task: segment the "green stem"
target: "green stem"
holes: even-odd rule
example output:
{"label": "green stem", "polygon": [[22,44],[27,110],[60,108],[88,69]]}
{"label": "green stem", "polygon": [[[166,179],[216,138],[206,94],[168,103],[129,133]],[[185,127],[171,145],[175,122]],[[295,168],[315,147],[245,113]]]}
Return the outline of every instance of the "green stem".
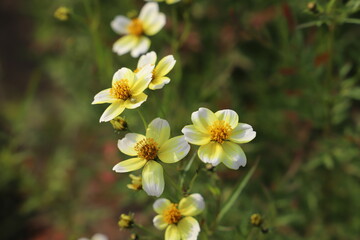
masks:
{"label": "green stem", "polygon": [[195,172],[195,173],[190,182],[187,191],[186,189],[186,193],[189,193],[191,190],[195,181],[198,176],[201,169],[201,166],[203,165],[199,165]]}
{"label": "green stem", "polygon": [[183,196],[182,195],[181,192],[182,194],[181,188],[175,183],[171,177],[165,170],[164,168],[164,175],[166,179],[166,182],[169,182],[171,186],[175,189],[179,197]]}
{"label": "green stem", "polygon": [[146,233],[151,235],[157,239],[160,239],[158,235],[157,237],[156,233],[155,235],[154,232],[148,229],[143,226],[138,224],[134,224],[134,227],[139,229],[145,232],[146,232]]}
{"label": "green stem", "polygon": [[147,128],[147,123],[144,117],[139,109],[136,111],[138,112],[141,119],[143,123],[145,130],[146,132]]}

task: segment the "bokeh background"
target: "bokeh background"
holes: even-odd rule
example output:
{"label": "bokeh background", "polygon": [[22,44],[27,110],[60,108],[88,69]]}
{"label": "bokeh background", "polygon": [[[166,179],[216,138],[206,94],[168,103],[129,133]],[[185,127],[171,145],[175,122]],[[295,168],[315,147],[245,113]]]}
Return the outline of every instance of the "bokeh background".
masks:
{"label": "bokeh background", "polygon": [[[220,166],[216,173],[221,179],[223,200],[230,194],[234,185],[258,161],[258,168],[219,230],[212,239],[358,239],[360,222],[360,88],[359,84],[360,40],[360,2],[356,0],[318,0],[314,5],[304,1],[273,0],[269,1],[256,0],[230,1],[185,0],[175,5],[160,4],[160,8],[167,16],[166,28],[152,38],[151,50],[156,51],[159,57],[172,53],[178,62],[170,75],[173,81],[161,90],[149,92],[149,100],[140,107],[148,122],[159,116],[167,119],[172,127],[172,136],[179,135],[182,127],[191,123],[189,115],[200,107],[207,107],[215,111],[226,108],[234,109],[240,115],[240,121],[251,124],[257,132],[256,140],[243,146],[248,158],[248,165],[235,172]],[[154,199],[148,198],[145,193],[131,191],[125,187],[130,181],[128,174],[116,174],[111,169],[118,162],[126,158],[116,147],[117,140],[125,133],[116,134],[110,124],[97,122],[106,105],[90,105],[97,92],[110,86],[112,74],[121,67],[135,68],[137,61],[128,55],[118,56],[111,52],[113,42],[119,37],[110,29],[110,21],[118,14],[135,17],[145,2],[138,0],[66,0],[56,1],[34,0],[1,0],[0,5],[0,183],[0,239],[11,240],[76,239],[83,236],[91,237],[96,232],[104,233],[111,239],[129,239],[129,231],[120,231],[117,224],[120,213],[134,212],[136,220],[156,232],[151,223],[154,213],[151,207]],[[143,132],[142,123],[137,111],[125,111],[124,115],[133,131]],[[210,197],[215,192],[204,172],[194,189]],[[252,213],[261,213],[269,232],[264,234],[248,222]],[[61,21],[52,15],[60,5],[69,8],[71,12],[68,21]]]}

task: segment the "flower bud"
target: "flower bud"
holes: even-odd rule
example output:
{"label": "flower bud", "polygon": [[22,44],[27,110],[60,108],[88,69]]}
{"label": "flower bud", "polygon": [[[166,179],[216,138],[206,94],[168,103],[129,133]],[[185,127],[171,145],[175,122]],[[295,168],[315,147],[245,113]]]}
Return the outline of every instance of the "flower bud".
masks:
{"label": "flower bud", "polygon": [[125,215],[127,214],[121,214],[120,218],[118,222],[118,227],[119,225],[120,229],[128,229],[132,228],[134,223],[133,214]]}
{"label": "flower bud", "polygon": [[129,177],[130,177],[132,181],[131,184],[127,184],[127,186],[129,189],[137,191],[142,189],[142,177],[140,176],[136,176],[132,174],[130,174]]}
{"label": "flower bud", "polygon": [[112,125],[115,131],[126,131],[128,129],[128,125],[124,118],[123,118],[119,116],[117,117],[116,117],[109,122],[112,124]]}
{"label": "flower bud", "polygon": [[62,6],[62,7],[57,8],[54,13],[54,17],[59,20],[61,21],[65,21],[68,20],[70,14],[70,10],[67,8]]}

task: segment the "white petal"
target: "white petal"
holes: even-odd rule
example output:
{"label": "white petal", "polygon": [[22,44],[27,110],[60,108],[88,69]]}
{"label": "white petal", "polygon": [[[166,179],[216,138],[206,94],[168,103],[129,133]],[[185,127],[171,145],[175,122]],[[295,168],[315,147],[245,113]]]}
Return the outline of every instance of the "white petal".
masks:
{"label": "white petal", "polygon": [[126,35],[117,40],[113,45],[113,46],[112,50],[119,55],[122,55],[127,53],[133,49],[138,43],[139,39],[137,36],[131,35]]}
{"label": "white petal", "polygon": [[210,136],[208,133],[204,133],[200,131],[193,125],[186,125],[182,130],[182,132],[185,136],[186,141],[187,141],[192,144],[199,145],[204,145],[209,143],[211,139],[210,140]]}
{"label": "white petal", "polygon": [[134,109],[140,106],[141,104],[147,100],[147,95],[143,93],[140,93],[139,95],[133,96],[129,99],[124,102],[124,107],[128,109]]}
{"label": "white petal", "polygon": [[226,156],[222,161],[225,165],[231,169],[237,169],[241,166],[245,166],[247,161],[246,158],[245,154],[240,146],[234,143],[230,142],[224,142],[223,145],[222,144]]}
{"label": "white petal", "polygon": [[125,109],[123,105],[124,105],[124,102],[122,101],[118,101],[113,103],[105,110],[100,119],[100,122],[107,122],[111,120],[121,114],[124,110]]}
{"label": "white petal", "polygon": [[154,217],[153,222],[154,226],[158,229],[160,230],[164,230],[168,225],[167,221],[166,223],[163,216],[164,215],[158,215]]}
{"label": "white petal", "polygon": [[142,186],[145,192],[150,196],[154,196],[159,197],[162,193],[164,189],[164,185],[165,185],[163,174],[163,170],[162,166],[158,163],[152,160],[148,161],[143,170],[142,175]]}
{"label": "white petal", "polygon": [[168,199],[163,198],[159,198],[161,199],[158,199],[154,202],[153,207],[154,211],[159,214],[162,214],[164,211],[165,210],[169,207],[171,203]]}
{"label": "white petal", "polygon": [[108,89],[103,90],[97,94],[95,95],[94,100],[92,103],[93,104],[110,103],[112,103],[118,100],[112,96],[111,97],[110,90],[112,88],[108,88]]}
{"label": "white petal", "polygon": [[198,155],[201,161],[202,161],[205,163],[209,163],[213,165],[214,166],[218,165],[226,156],[225,157],[223,149],[221,145],[222,144],[220,144],[216,142],[211,142],[207,144],[200,146],[200,148],[198,150]]}
{"label": "white petal", "polygon": [[135,82],[131,89],[132,94],[136,95],[144,91],[148,86],[152,79],[152,72],[154,68],[154,65],[153,65],[147,64],[149,65],[145,65],[140,71],[136,73],[135,77]]}
{"label": "white petal", "polygon": [[128,18],[124,16],[120,16],[120,15],[114,18],[111,23],[111,27],[114,31],[115,32],[119,34],[128,34],[128,28],[127,30],[129,23],[130,25],[131,20]]}
{"label": "white petal", "polygon": [[256,132],[252,130],[254,129],[248,124],[242,123],[239,123],[236,128],[235,127],[232,131],[229,139],[234,142],[239,143],[245,143],[249,142],[255,138],[256,136]]}
{"label": "white petal", "polygon": [[138,62],[137,68],[140,69],[144,67],[144,66],[148,64],[155,65],[157,58],[156,52],[152,51],[146,54],[141,56]]}
{"label": "white petal", "polygon": [[200,231],[200,227],[198,222],[197,221],[197,220],[192,217],[186,217],[182,219],[181,219],[178,224],[178,229],[180,233],[181,237],[182,240],[196,240]]}
{"label": "white petal", "polygon": [[126,160],[122,161],[114,166],[112,170],[116,172],[121,173],[133,171],[137,170],[141,168],[146,164],[147,160],[140,158],[133,158]]}
{"label": "white petal", "polygon": [[120,80],[125,79],[128,81],[129,87],[131,87],[133,85],[135,76],[132,70],[124,67],[115,72],[113,76],[112,83],[113,84]]}
{"label": "white petal", "polygon": [[238,115],[235,111],[227,109],[223,110],[221,110],[216,112],[215,114],[218,119],[224,121],[230,125],[232,129],[236,127],[238,125],[239,119]]}
{"label": "white petal", "polygon": [[194,216],[199,214],[203,211],[205,207],[205,203],[203,198],[200,194],[197,193],[193,194],[185,198],[184,199],[183,197],[179,203],[179,209],[182,215],[187,216]]}
{"label": "white petal", "polygon": [[90,239],[93,240],[108,240],[108,237],[106,235],[98,233],[97,233]]}
{"label": "white petal", "polygon": [[152,138],[156,141],[155,142],[159,144],[159,147],[161,147],[163,143],[169,139],[170,135],[170,128],[169,123],[165,120],[160,118],[156,118],[149,124],[147,129],[146,132],[146,137],[148,138]]}
{"label": "white petal", "polygon": [[199,108],[199,110],[195,112],[192,113],[191,118],[193,123],[196,128],[205,133],[208,133],[209,131],[209,126],[211,126],[217,119],[217,118],[213,112],[206,108]]}
{"label": "white petal", "polygon": [[139,38],[138,41],[135,46],[134,45],[131,51],[131,56],[135,58],[139,57],[142,54],[147,52],[149,48],[151,43],[150,39],[144,36],[143,36]]}
{"label": "white petal", "polygon": [[146,3],[141,10],[139,16],[139,18],[143,24],[144,29],[145,28],[148,28],[153,22],[157,17],[159,12],[159,7],[157,3],[152,2],[150,3]]}
{"label": "white petal", "polygon": [[149,87],[149,89],[154,90],[155,90],[163,88],[163,86],[169,83],[170,82],[170,78],[166,77],[156,77],[150,82]]}
{"label": "white petal", "polygon": [[176,61],[172,55],[170,55],[161,59],[154,69],[154,73],[155,77],[162,77],[169,73],[173,68],[176,62]]}
{"label": "white petal", "polygon": [[173,224],[171,225],[169,225],[166,230],[165,235],[165,240],[180,240],[181,238],[180,233],[177,226]]}
{"label": "white petal", "polygon": [[184,136],[177,136],[166,141],[160,148],[158,154],[158,158],[162,161],[166,163],[173,163],[177,162],[182,159],[187,155],[190,150],[190,146],[186,141]]}
{"label": "white petal", "polygon": [[133,133],[129,133],[125,135],[125,137],[120,140],[118,140],[118,147],[120,151],[130,156],[137,156],[137,153],[134,148],[138,142],[139,142],[144,139],[145,139],[145,136],[140,134]]}
{"label": "white petal", "polygon": [[166,18],[165,14],[161,13],[158,13],[156,17],[151,21],[153,22],[144,22],[144,31],[146,35],[151,36],[156,34],[157,33],[165,26],[166,22]]}

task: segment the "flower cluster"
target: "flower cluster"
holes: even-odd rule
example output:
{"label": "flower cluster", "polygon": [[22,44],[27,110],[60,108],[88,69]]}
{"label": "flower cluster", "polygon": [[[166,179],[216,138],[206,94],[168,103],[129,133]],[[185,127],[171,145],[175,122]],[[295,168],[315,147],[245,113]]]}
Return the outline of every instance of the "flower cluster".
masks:
{"label": "flower cluster", "polygon": [[[142,169],[141,176],[130,175],[132,183],[127,185],[129,189],[140,191],[143,190],[150,196],[160,197],[166,189],[164,177],[164,165],[177,163],[185,158],[191,149],[190,144],[199,146],[197,153],[199,159],[203,162],[214,167],[222,163],[230,169],[237,169],[241,166],[245,166],[247,161],[245,154],[239,144],[250,142],[257,134],[249,124],[239,122],[239,116],[235,111],[227,109],[214,112],[206,108],[200,108],[191,115],[192,125],[187,125],[182,128],[182,134],[171,138],[170,134],[171,130],[168,120],[156,118],[149,123],[144,134],[129,132],[117,143],[119,151],[131,157],[129,159],[121,161],[114,166],[113,170],[118,173],[134,172]],[[157,63],[157,54],[153,51],[147,53],[151,44],[148,37],[158,33],[164,26],[166,22],[165,14],[159,12],[159,7],[157,3],[152,2],[145,4],[137,18],[129,19],[123,16],[118,16],[111,22],[111,26],[114,31],[125,36],[116,41],[113,47],[113,51],[120,55],[130,52],[131,56],[140,57],[136,68],[121,67],[112,77],[111,87],[101,91],[95,95],[92,104],[110,103],[100,118],[100,122],[110,122],[116,131],[129,131],[127,122],[120,116],[125,109],[134,109],[139,107],[147,100],[148,95],[144,92],[148,89],[157,90],[162,88],[172,80],[167,76],[177,62],[172,55],[165,56]],[[200,229],[200,223],[193,217],[204,211],[205,205],[203,197],[198,193],[189,194],[181,192],[185,195],[178,203],[174,203],[167,199],[161,198],[156,200],[153,207],[157,215],[153,221],[156,228],[165,231],[165,240],[197,239]],[[129,228],[134,225],[133,216],[122,214],[119,223],[120,228]],[[166,3],[171,4],[180,0],[166,0]]]}

